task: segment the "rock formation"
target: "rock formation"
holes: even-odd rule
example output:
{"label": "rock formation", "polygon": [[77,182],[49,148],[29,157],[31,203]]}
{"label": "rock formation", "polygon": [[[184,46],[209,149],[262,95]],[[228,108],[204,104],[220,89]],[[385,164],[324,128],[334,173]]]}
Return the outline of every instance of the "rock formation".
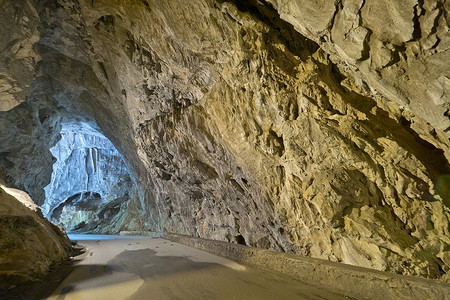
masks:
{"label": "rock formation", "polygon": [[[61,138],[55,146],[50,150],[57,161],[53,164],[53,170],[50,184],[44,188],[46,197],[42,207],[44,216],[48,217],[54,224],[61,226],[70,232],[76,229],[81,231],[119,233],[111,230],[112,224],[117,223],[118,213],[125,211],[119,207],[128,205],[129,193],[134,191],[128,171],[122,157],[110,141],[99,132],[87,124],[79,123],[62,124]],[[98,224],[106,220],[107,224]]]}
{"label": "rock formation", "polygon": [[62,230],[43,218],[39,209],[25,192],[7,187],[2,183],[0,183],[0,270],[0,289],[9,288],[19,283],[37,279],[48,271],[49,267],[61,262],[68,258],[71,253],[71,247],[69,239]]}
{"label": "rock formation", "polygon": [[45,200],[43,189],[50,181],[53,158],[48,149],[58,142],[62,122],[95,122],[123,156],[137,188],[112,224],[100,224],[102,232],[122,230],[149,230],[173,232],[295,253],[404,274],[449,280],[450,256],[449,220],[450,216],[450,134],[448,1],[357,1],[223,1],[218,0],[168,1],[45,0],[38,1],[0,1],[2,33],[0,71],[1,94],[0,165],[9,184],[26,190],[40,206]]}

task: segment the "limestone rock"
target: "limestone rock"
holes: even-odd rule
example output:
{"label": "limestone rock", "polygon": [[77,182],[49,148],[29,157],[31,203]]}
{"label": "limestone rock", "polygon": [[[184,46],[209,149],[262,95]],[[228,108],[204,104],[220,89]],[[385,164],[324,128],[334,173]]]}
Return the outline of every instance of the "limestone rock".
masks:
{"label": "limestone rock", "polygon": [[38,205],[42,205],[45,198],[44,187],[50,183],[52,168],[52,164],[54,159],[48,147],[54,145],[58,139],[60,128],[60,118],[48,104],[42,104],[35,106],[25,102],[15,107],[7,112],[0,112],[0,165],[3,172],[2,176],[4,181],[9,185],[27,192]]}
{"label": "limestone rock", "polygon": [[[101,231],[144,230],[167,231],[288,252],[399,273],[449,280],[449,165],[450,153],[447,85],[448,57],[444,3],[394,1],[391,22],[406,28],[391,28],[379,23],[384,7],[372,1],[309,1],[258,1],[104,1],[54,1],[29,2],[41,17],[40,38],[35,48],[40,57],[26,102],[1,115],[2,167],[11,183],[37,195],[35,201],[41,205],[44,201],[42,188],[50,182],[51,168],[37,164],[36,153],[43,153],[41,161],[51,164],[49,148],[56,144],[61,123],[72,120],[96,123],[123,156],[138,187],[127,203],[119,206],[119,218],[98,225]],[[80,194],[71,209],[85,204],[90,195]],[[41,121],[39,116],[43,108],[52,112]]]}
{"label": "limestone rock", "polygon": [[299,32],[318,43],[330,56],[331,60],[347,75],[357,80],[362,79],[376,94],[380,94],[422,118],[450,137],[450,120],[448,112],[450,105],[450,98],[444,88],[437,88],[439,92],[433,92],[437,86],[441,87],[444,78],[449,78],[450,71],[446,62],[450,60],[449,47],[450,39],[446,17],[449,9],[447,1],[419,1],[415,0],[401,1],[362,1],[356,0],[336,1],[336,5],[331,1],[318,1],[314,0],[296,1],[267,0],[279,13],[281,18],[292,24]]}
{"label": "limestone rock", "polygon": [[19,284],[38,279],[48,271],[49,267],[68,259],[71,252],[71,248],[70,241],[62,230],[43,218],[38,207],[34,203],[28,195],[22,191],[9,188],[2,184],[0,184],[0,247],[1,251],[0,260],[0,288],[9,288]]}
{"label": "limestone rock", "polygon": [[53,164],[52,178],[49,185],[44,188],[46,197],[42,207],[44,216],[48,217],[54,224],[64,227],[68,232],[78,227],[79,230],[101,232],[97,223],[107,218],[111,223],[115,216],[114,211],[119,212],[120,206],[126,204],[133,188],[129,173],[121,155],[115,148],[112,143],[97,130],[87,124],[79,123],[68,123],[62,125],[61,138],[55,146],[50,150],[57,161]]}
{"label": "limestone rock", "polygon": [[364,7],[362,7],[362,2],[360,3],[361,11],[361,16],[366,26],[372,29],[374,34],[378,37],[382,38],[384,42],[389,42],[395,45],[401,45],[414,39],[414,19],[416,14],[416,10],[420,9],[419,4],[417,0],[399,1],[376,1],[370,0],[365,2]]}
{"label": "limestone rock", "polygon": [[336,13],[331,31],[331,37],[333,42],[341,51],[343,56],[355,61],[363,59],[367,54],[366,44],[369,33],[368,29],[360,25],[361,23],[360,9],[362,5],[363,1],[342,1],[343,8]]}
{"label": "limestone rock", "polygon": [[16,26],[2,26],[0,29],[0,35],[2,38],[0,42],[0,111],[7,111],[25,101],[25,99],[29,92],[31,82],[33,78],[36,63],[40,59],[38,54],[33,47],[35,43],[39,41],[40,33],[38,29],[39,25],[39,16],[33,4],[26,1],[0,1],[0,18],[4,24],[13,24]]}

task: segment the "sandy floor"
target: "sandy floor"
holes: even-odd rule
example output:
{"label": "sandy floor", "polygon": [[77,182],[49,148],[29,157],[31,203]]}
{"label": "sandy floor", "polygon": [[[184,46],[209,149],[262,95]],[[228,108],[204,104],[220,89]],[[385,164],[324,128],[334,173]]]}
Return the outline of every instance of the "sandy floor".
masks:
{"label": "sandy floor", "polygon": [[49,299],[84,299],[227,299],[346,299],[324,290],[311,287],[275,274],[265,272],[246,267],[226,259],[187,246],[161,239],[155,239],[143,237],[116,237],[72,235],[71,240],[78,240],[80,244],[87,247],[84,259],[75,267],[73,272],[61,283]]}

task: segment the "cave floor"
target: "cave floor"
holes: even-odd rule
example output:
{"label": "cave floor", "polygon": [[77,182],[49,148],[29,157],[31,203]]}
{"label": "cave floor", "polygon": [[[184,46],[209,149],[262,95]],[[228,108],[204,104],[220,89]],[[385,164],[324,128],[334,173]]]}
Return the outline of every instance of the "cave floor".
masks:
{"label": "cave floor", "polygon": [[86,252],[78,258],[78,262],[69,276],[58,286],[49,299],[65,300],[74,299],[231,299],[349,299],[323,289],[312,287],[274,273],[270,273],[239,264],[224,258],[174,242],[159,238],[87,235],[70,235],[71,239],[86,247]]}

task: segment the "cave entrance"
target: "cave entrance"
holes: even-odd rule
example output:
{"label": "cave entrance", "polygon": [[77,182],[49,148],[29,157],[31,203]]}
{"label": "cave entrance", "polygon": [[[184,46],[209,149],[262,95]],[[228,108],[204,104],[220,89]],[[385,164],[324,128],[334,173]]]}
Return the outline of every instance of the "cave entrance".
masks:
{"label": "cave entrance", "polygon": [[114,233],[113,225],[120,217],[122,211],[121,206],[126,204],[130,198],[130,193],[133,184],[127,167],[122,156],[109,139],[104,136],[96,126],[82,122],[62,123],[61,139],[50,151],[56,160],[54,164],[50,184],[45,187],[45,200],[41,208],[44,215],[52,222],[70,232],[101,233]]}

